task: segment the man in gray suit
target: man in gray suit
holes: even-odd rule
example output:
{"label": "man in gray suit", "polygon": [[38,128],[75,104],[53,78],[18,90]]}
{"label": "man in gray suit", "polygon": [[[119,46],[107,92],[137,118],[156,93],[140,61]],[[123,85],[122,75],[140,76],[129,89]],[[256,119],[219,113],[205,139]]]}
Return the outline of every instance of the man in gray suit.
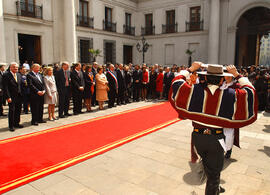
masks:
{"label": "man in gray suit", "polygon": [[68,113],[70,101],[70,92],[71,94],[70,87],[70,76],[69,63],[67,62],[62,62],[61,69],[55,73],[55,78],[57,89],[59,96],[59,107],[58,111],[59,115],[59,118],[64,118],[72,115]]}

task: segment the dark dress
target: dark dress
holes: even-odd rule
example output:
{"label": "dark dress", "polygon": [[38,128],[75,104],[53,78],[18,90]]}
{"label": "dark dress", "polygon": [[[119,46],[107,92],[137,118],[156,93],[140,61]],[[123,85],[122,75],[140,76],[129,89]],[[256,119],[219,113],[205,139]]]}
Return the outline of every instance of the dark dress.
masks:
{"label": "dark dress", "polygon": [[91,98],[92,96],[91,88],[93,84],[93,74],[92,72],[88,73],[84,72],[83,74],[85,83],[84,94],[84,98],[87,99]]}

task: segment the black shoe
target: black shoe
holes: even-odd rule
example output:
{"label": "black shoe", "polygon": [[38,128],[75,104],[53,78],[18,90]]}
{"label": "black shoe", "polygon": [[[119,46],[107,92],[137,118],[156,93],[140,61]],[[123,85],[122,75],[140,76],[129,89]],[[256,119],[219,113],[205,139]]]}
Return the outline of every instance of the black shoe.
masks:
{"label": "black shoe", "polygon": [[225,189],[223,187],[219,186],[219,193],[224,193],[225,191]]}
{"label": "black shoe", "polygon": [[72,114],[68,114],[70,113],[64,115],[67,117],[68,116],[72,116]]}
{"label": "black shoe", "polygon": [[12,127],[8,129],[10,130],[8,131],[14,132],[16,130]]}
{"label": "black shoe", "polygon": [[67,118],[63,115],[62,115],[60,116],[58,117],[60,118]]}
{"label": "black shoe", "polygon": [[31,126],[32,125],[38,126],[38,123],[36,122],[31,122]]}
{"label": "black shoe", "polygon": [[73,115],[79,115],[79,113],[73,113]]}
{"label": "black shoe", "polygon": [[0,113],[0,116],[7,116],[7,115],[2,113],[1,115]]}
{"label": "black shoe", "polygon": [[226,152],[225,157],[226,159],[230,159],[231,157],[232,150],[233,149],[229,150]]}
{"label": "black shoe", "polygon": [[23,128],[24,126],[19,124],[17,125],[13,126],[16,128]]}
{"label": "black shoe", "polygon": [[39,123],[46,123],[46,121],[42,120],[40,121],[37,122]]}

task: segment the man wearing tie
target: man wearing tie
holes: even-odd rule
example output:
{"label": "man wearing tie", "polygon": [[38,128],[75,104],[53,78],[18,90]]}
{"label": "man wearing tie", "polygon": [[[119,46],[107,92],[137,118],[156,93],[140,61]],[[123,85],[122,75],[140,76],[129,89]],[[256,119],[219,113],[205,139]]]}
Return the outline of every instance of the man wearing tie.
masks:
{"label": "man wearing tie", "polygon": [[74,115],[78,115],[78,114],[82,113],[82,102],[84,87],[85,85],[82,71],[81,70],[81,64],[79,63],[75,63],[74,65],[74,69],[70,74],[71,80],[71,84],[73,103],[73,113]]}
{"label": "man wearing tie", "polygon": [[115,69],[113,64],[110,64],[109,67],[109,69],[107,73],[106,72],[106,76],[108,81],[109,88],[108,97],[109,98],[108,107],[111,108],[115,106],[114,104],[118,93],[118,82],[116,74],[114,70]]}
{"label": "man wearing tie", "polygon": [[59,106],[58,110],[59,114],[59,118],[63,118],[72,115],[68,113],[70,100],[70,78],[69,63],[67,62],[63,62],[61,66],[63,67],[58,71],[56,72],[55,77],[55,78],[57,89],[59,96]]}
{"label": "man wearing tie", "polygon": [[37,126],[39,122],[40,123],[45,123],[47,122],[43,120],[44,100],[45,88],[44,84],[43,77],[40,73],[39,75],[40,65],[38,64],[33,64],[32,67],[32,71],[27,74],[27,82],[30,89],[30,104],[32,116],[32,119],[31,124]]}
{"label": "man wearing tie", "polygon": [[18,65],[15,61],[10,64],[10,70],[4,73],[3,78],[4,84],[5,96],[7,100],[9,108],[8,118],[9,124],[9,130],[14,132],[14,128],[23,128],[23,126],[19,124],[20,122],[20,118],[22,103],[21,84],[21,77],[19,73],[18,75]]}
{"label": "man wearing tie", "polygon": [[126,104],[125,100],[126,88],[126,84],[124,70],[123,64],[119,64],[119,68],[116,70],[117,76],[118,86],[119,84],[118,93],[117,103],[118,105],[122,104]]}
{"label": "man wearing tie", "polygon": [[164,78],[163,80],[164,86],[164,90],[163,95],[166,100],[168,99],[169,92],[172,81],[174,78],[174,73],[170,71],[170,69],[168,66],[165,70]]}
{"label": "man wearing tie", "polygon": [[4,91],[3,76],[5,68],[5,64],[4,63],[0,63],[0,116],[5,116],[3,113],[3,109],[4,95]]}

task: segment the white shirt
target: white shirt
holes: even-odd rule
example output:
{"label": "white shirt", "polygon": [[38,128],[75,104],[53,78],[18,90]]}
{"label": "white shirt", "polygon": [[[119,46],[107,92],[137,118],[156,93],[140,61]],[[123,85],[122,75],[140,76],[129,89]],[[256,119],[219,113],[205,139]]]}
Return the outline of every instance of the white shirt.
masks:
{"label": "white shirt", "polygon": [[24,62],[23,66],[26,70],[30,70],[30,68],[29,64],[25,63]]}

